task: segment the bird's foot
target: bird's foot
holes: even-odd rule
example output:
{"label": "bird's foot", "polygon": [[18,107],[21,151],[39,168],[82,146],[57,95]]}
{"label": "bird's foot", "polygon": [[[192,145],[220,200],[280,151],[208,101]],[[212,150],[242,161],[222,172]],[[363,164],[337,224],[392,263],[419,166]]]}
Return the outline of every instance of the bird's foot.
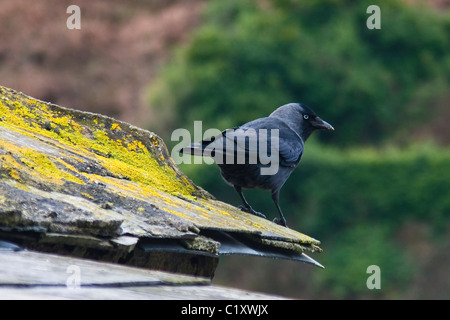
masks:
{"label": "bird's foot", "polygon": [[265,218],[267,217],[263,214],[259,212],[257,212],[250,207],[240,206],[239,207],[240,210],[254,215],[260,217]]}
{"label": "bird's foot", "polygon": [[285,219],[283,218],[275,218],[273,221],[273,222],[282,226],[287,227],[287,224]]}

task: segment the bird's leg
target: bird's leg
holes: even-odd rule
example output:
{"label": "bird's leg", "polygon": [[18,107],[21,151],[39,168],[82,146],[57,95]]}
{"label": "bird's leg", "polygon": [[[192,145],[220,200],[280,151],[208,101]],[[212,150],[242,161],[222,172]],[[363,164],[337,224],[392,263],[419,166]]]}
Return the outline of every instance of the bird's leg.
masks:
{"label": "bird's leg", "polygon": [[286,220],[279,205],[279,190],[272,192],[272,199],[275,204],[276,207],[280,216],[280,219],[276,218],[273,221],[276,223],[285,227],[287,227]]}
{"label": "bird's leg", "polygon": [[237,191],[243,202],[244,206],[240,206],[239,208],[243,211],[250,213],[259,217],[265,218],[267,217],[263,214],[259,212],[256,212],[248,203],[243,195],[241,187],[237,186],[234,186],[235,190]]}

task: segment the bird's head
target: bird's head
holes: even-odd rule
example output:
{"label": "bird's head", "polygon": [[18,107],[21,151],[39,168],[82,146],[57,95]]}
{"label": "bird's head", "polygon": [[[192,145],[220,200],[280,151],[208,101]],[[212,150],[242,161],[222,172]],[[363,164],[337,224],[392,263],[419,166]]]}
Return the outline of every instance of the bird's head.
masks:
{"label": "bird's head", "polygon": [[298,103],[290,103],[277,108],[269,117],[274,117],[284,121],[293,129],[305,140],[306,140],[313,131],[318,129],[329,130],[334,130],[333,126],[328,123],[320,118],[311,108],[304,104]]}

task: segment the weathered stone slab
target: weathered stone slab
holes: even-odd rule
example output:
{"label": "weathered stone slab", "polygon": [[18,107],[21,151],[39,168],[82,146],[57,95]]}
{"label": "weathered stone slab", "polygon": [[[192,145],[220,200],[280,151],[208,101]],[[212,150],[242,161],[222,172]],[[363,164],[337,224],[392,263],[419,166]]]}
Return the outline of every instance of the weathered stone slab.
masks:
{"label": "weathered stone slab", "polygon": [[[10,89],[0,87],[0,239],[6,239],[28,248],[102,260],[150,266],[183,272],[182,266],[186,266],[185,273],[212,276],[219,254],[254,252],[258,255],[314,262],[303,255],[304,251],[314,252],[321,251],[317,240],[296,231],[244,212],[232,206],[216,200],[208,193],[194,184],[174,164],[164,143],[156,134],[101,115],[68,109],[37,100]],[[228,244],[227,250],[219,250],[224,234],[239,240],[240,248]],[[248,245],[249,250],[241,250]]]}
{"label": "weathered stone slab", "polygon": [[282,297],[250,292],[211,285],[209,278],[196,277],[118,265],[114,264],[60,256],[27,251],[0,251],[0,263],[2,272],[0,272],[0,299],[153,299],[187,299],[191,300],[200,299],[204,300],[219,299],[282,299]]}

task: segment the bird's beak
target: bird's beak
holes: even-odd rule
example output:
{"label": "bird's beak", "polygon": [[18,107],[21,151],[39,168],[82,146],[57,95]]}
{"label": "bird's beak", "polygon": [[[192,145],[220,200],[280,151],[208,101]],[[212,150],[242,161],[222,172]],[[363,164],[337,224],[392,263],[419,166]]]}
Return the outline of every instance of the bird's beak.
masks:
{"label": "bird's beak", "polygon": [[330,130],[334,131],[334,130],[333,126],[328,123],[320,118],[318,117],[317,117],[310,122],[315,128],[320,129]]}

